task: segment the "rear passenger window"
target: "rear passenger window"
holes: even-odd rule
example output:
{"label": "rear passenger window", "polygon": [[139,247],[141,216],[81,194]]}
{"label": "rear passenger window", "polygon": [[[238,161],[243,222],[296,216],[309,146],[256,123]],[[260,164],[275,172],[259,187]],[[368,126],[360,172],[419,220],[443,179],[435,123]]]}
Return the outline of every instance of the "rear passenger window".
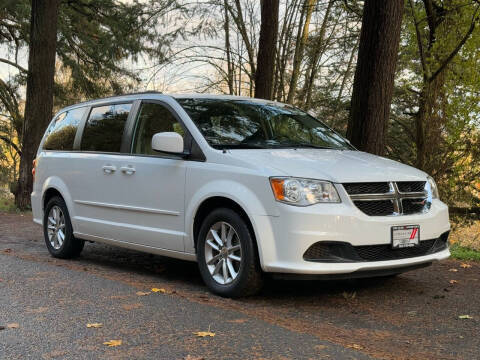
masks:
{"label": "rear passenger window", "polygon": [[81,144],[81,149],[87,151],[110,152],[120,152],[123,133],[130,109],[132,104],[116,104],[114,105],[110,105],[92,108],[90,115],[85,127]]}
{"label": "rear passenger window", "polygon": [[58,116],[47,131],[47,136],[42,149],[49,150],[59,150],[64,151],[73,150],[74,142],[78,126],[87,108],[84,107],[71,110],[63,113]]}

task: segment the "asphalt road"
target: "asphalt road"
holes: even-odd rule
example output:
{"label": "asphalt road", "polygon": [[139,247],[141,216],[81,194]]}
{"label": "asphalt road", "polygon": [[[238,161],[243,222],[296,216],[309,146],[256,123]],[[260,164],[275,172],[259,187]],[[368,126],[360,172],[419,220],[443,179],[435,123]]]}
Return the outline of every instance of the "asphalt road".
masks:
{"label": "asphalt road", "polygon": [[[269,281],[260,295],[240,300],[223,299],[209,293],[203,285],[195,264],[97,244],[87,244],[81,258],[71,261],[50,258],[43,242],[41,228],[31,222],[30,215],[0,214],[0,330],[0,359],[297,359],[480,359],[480,265],[475,263],[465,264],[450,260],[388,280],[339,281],[335,282]],[[122,340],[122,345],[110,348],[102,343],[111,340]],[[199,337],[193,333],[201,331],[215,333],[214,337]],[[87,323],[102,323],[102,328],[87,328]],[[152,288],[164,289],[166,293],[150,292]],[[469,319],[459,319],[463,315],[470,315]],[[138,292],[150,293],[141,297]]]}

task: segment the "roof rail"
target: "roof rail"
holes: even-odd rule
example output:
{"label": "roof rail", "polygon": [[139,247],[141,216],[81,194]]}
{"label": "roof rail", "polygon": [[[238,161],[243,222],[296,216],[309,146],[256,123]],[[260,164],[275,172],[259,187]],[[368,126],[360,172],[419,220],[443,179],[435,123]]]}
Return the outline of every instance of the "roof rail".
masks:
{"label": "roof rail", "polygon": [[125,93],[121,94],[113,95],[105,97],[92,99],[81,101],[65,107],[63,108],[67,108],[71,106],[74,106],[100,100],[105,100],[117,97],[128,96],[140,95],[145,94],[163,94],[162,92],[156,91],[144,91],[142,92]]}

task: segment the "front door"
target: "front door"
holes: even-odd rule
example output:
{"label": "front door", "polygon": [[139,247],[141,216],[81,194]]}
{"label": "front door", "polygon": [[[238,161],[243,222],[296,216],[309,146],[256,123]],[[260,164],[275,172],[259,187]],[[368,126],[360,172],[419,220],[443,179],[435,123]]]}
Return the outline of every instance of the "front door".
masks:
{"label": "front door", "polygon": [[186,162],[182,159],[165,156],[152,150],[151,143],[153,135],[159,132],[177,132],[184,137],[183,128],[169,109],[159,102],[151,101],[143,101],[140,106],[133,130],[133,136],[130,155],[123,157],[120,165],[118,180],[123,193],[119,194],[123,201],[116,201],[119,205],[124,206],[130,216],[122,221],[130,224],[131,230],[124,233],[124,241],[139,243],[143,245],[171,250],[184,251],[184,217]]}

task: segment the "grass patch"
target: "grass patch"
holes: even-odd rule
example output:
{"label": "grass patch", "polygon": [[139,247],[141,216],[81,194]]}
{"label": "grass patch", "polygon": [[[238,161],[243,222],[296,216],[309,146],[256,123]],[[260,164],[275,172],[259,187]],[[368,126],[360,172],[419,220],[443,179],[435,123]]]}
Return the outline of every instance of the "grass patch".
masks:
{"label": "grass patch", "polygon": [[460,260],[479,261],[480,263],[480,251],[478,251],[468,248],[453,244],[450,248],[451,254],[453,259],[454,258]]}
{"label": "grass patch", "polygon": [[16,212],[16,208],[13,197],[8,197],[0,196],[0,212]]}

